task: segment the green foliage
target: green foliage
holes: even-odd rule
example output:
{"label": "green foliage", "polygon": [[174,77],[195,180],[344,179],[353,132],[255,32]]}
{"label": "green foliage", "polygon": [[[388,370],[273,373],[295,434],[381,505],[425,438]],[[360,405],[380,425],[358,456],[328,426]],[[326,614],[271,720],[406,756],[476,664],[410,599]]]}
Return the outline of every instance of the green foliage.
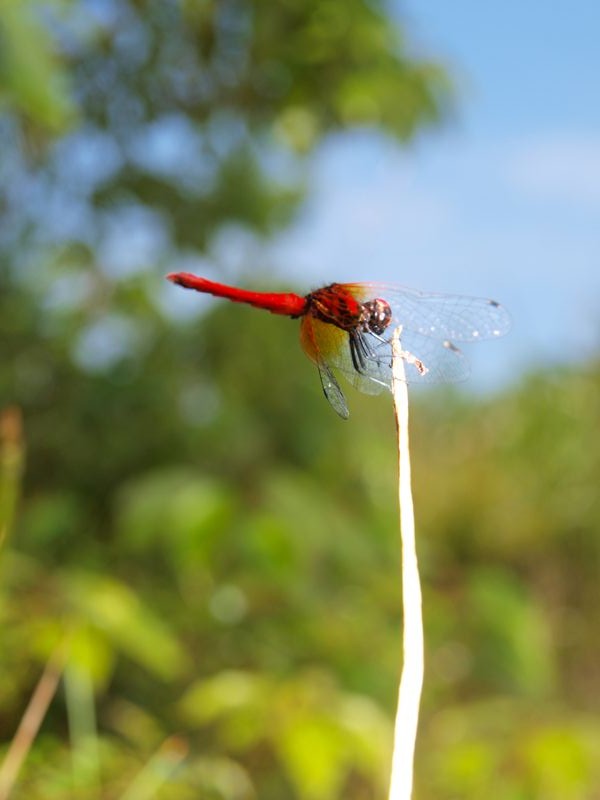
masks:
{"label": "green foliage", "polygon": [[297,796],[309,800],[319,800],[336,796],[342,792],[349,774],[354,773],[377,780],[380,791],[384,791],[392,731],[388,720],[375,703],[365,698],[340,691],[328,673],[310,671],[301,673],[290,679],[279,680],[241,672],[222,671],[214,678],[201,680],[191,688],[181,701],[182,712],[193,724],[201,726],[214,724],[217,743],[225,750],[244,754],[262,746],[272,752],[289,780]]}
{"label": "green foliage", "polygon": [[55,133],[63,132],[74,120],[75,108],[68,91],[68,77],[65,69],[56,57],[49,33],[38,18],[38,4],[27,0],[17,3],[4,0],[0,5],[0,103],[18,110],[25,121]]}
{"label": "green foliage", "polygon": [[[355,125],[376,126],[403,141],[412,138],[421,128],[439,120],[449,99],[449,84],[440,65],[410,55],[398,28],[391,23],[382,2],[297,0],[268,4],[258,0],[191,1],[115,0],[98,9],[88,0],[81,3],[44,4],[55,39],[33,19],[38,3],[0,4],[0,29],[5,43],[0,85],[16,110],[5,130],[8,147],[3,156],[31,190],[23,193],[0,192],[14,213],[11,236],[27,235],[27,250],[42,238],[70,249],[103,247],[109,226],[122,224],[126,214],[146,214],[163,238],[164,258],[173,258],[181,248],[207,251],[221,227],[235,222],[265,236],[289,221],[303,195],[302,158],[328,134]],[[20,169],[24,134],[34,126],[38,140],[64,128],[76,105],[81,124],[49,150],[41,172]],[[80,225],[62,225],[57,216],[77,215]],[[69,92],[61,59],[69,63]],[[49,254],[36,251],[31,257],[46,262]]]}
{"label": "green foliage", "polygon": [[493,786],[494,796],[502,800],[511,800],[516,797],[537,798],[591,798],[599,781],[600,734],[597,724],[584,712],[571,711],[568,715],[556,707],[516,703],[507,696],[490,700],[447,708],[428,721],[425,734],[430,748],[429,772],[422,770],[418,790],[423,797],[453,797],[459,795],[470,800],[487,794]]}
{"label": "green foliage", "polygon": [[[160,393],[147,395],[160,405],[152,420],[152,438],[163,443],[153,456],[137,456],[144,423],[109,414],[95,416],[77,402],[68,411],[75,450],[48,449],[46,440],[30,438],[27,493],[3,581],[3,706],[10,720],[18,717],[33,676],[25,664],[44,662],[64,628],[73,630],[71,664],[89,676],[96,699],[103,785],[116,796],[172,732],[182,736],[190,753],[169,780],[167,797],[212,791],[215,797],[250,797],[252,785],[263,797],[379,796],[384,792],[399,650],[400,600],[391,413],[375,414],[390,401],[353,396],[353,420],[344,426],[331,416],[311,369],[289,337],[272,333],[286,321],[225,307],[198,322],[162,330],[160,337],[168,378],[192,371],[186,357],[202,341],[206,348],[193,367],[194,381],[210,380],[221,401],[198,419],[165,412]],[[418,762],[419,797],[478,797],[494,784],[498,797],[585,797],[597,780],[599,728],[585,713],[597,695],[593,669],[599,611],[593,565],[598,558],[595,447],[570,460],[567,479],[554,482],[549,432],[554,430],[558,452],[576,452],[573,443],[592,430],[600,375],[596,369],[570,377],[541,375],[486,405],[435,393],[413,406],[414,471],[425,594],[428,658],[424,719]],[[119,364],[101,372],[76,371],[77,397],[113,396],[129,407],[135,384],[118,382]],[[538,502],[551,480],[555,508],[564,507],[575,485],[581,501],[576,542],[566,534],[571,516],[533,525],[547,510]],[[81,479],[73,505],[74,477],[96,469],[99,441],[120,441],[102,483]],[[59,717],[36,747],[60,765]],[[266,354],[248,369],[248,354],[236,344],[240,322],[244,341]],[[169,384],[170,408],[180,409],[186,381]],[[571,425],[554,429],[559,408],[578,409]],[[48,781],[32,758],[24,787]],[[149,348],[137,375],[152,374],[157,355]],[[26,423],[38,416],[41,397],[26,400]],[[518,510],[510,524],[523,531],[522,537],[506,527],[511,502]],[[52,480],[34,468],[43,457]],[[278,376],[274,397],[263,391]],[[538,462],[534,455],[546,447],[549,457]],[[544,399],[560,395],[558,410]],[[77,422],[78,407],[89,423]]]}

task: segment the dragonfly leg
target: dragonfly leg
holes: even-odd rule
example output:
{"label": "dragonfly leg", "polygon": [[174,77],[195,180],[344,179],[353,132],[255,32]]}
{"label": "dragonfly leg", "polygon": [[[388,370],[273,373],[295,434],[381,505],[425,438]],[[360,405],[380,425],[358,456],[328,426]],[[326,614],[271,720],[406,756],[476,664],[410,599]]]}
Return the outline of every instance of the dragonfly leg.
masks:
{"label": "dragonfly leg", "polygon": [[364,374],[366,366],[366,358],[370,357],[371,355],[362,335],[357,331],[351,331],[349,334],[349,343],[352,361],[355,370],[360,374]]}
{"label": "dragonfly leg", "polygon": [[369,337],[373,336],[377,341],[386,346],[385,354],[378,353],[367,336],[367,332],[357,330],[349,333],[350,349],[354,368],[358,373],[363,375],[368,374],[368,361],[373,362],[379,366],[385,365],[391,368],[392,364],[390,349],[390,341],[370,330],[368,332]]}

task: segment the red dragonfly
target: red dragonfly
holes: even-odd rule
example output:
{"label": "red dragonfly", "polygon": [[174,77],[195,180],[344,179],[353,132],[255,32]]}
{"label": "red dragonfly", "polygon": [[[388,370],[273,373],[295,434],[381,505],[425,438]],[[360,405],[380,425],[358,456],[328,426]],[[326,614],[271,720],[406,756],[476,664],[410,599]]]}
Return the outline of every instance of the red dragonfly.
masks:
{"label": "red dragonfly", "polygon": [[334,283],[306,294],[257,292],[229,286],[187,273],[171,273],[166,278],[180,286],[257,307],[277,314],[300,319],[300,339],[303,350],[317,366],[325,396],[338,414],[345,419],[349,416],[346,400],[332,370],[340,371],[358,390],[368,394],[377,394],[392,387],[392,353],[391,342],[393,331],[400,325],[407,381],[416,383],[457,381],[468,377],[470,366],[454,342],[470,342],[496,338],[506,333],[510,326],[510,317],[498,302],[483,298],[420,292],[403,286],[372,283]]}

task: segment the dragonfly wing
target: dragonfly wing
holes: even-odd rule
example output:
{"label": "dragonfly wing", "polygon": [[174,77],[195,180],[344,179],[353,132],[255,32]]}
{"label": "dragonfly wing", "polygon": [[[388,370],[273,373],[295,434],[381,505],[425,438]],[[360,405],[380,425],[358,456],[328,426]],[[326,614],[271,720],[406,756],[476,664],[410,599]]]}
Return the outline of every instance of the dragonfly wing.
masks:
{"label": "dragonfly wing", "polygon": [[324,394],[336,412],[344,419],[350,417],[345,397],[329,365],[332,355],[339,350],[348,349],[348,338],[345,332],[332,325],[328,325],[315,319],[311,316],[307,315],[301,319],[300,336],[301,346],[305,353],[317,366]]}
{"label": "dragonfly wing", "polygon": [[335,377],[326,362],[319,360],[317,364],[323,390],[325,396],[338,415],[344,419],[349,419],[349,412],[345,397]]}
{"label": "dragonfly wing", "polygon": [[481,340],[498,338],[508,332],[511,324],[510,316],[504,307],[495,301],[485,298],[446,294],[421,292],[404,286],[373,283],[361,283],[344,285],[353,296],[362,301],[378,298],[383,298],[391,306],[393,317],[390,330],[402,324],[404,330],[416,333],[422,336],[454,342],[475,342]]}
{"label": "dragonfly wing", "polygon": [[[331,403],[331,399],[325,387],[326,382],[323,377],[323,369],[325,369],[325,374],[333,378],[332,367],[342,372],[347,380],[360,391],[367,394],[377,394],[389,387],[390,382],[385,371],[380,375],[375,364],[367,363],[367,368],[363,373],[357,372],[352,359],[348,333],[332,324],[325,323],[308,315],[302,318],[300,336],[302,348],[308,356],[319,368],[325,393]],[[333,407],[337,409],[336,404],[332,402]]]}
{"label": "dragonfly wing", "polygon": [[[392,388],[392,348],[391,341],[395,325],[390,326],[382,338],[367,332],[356,333],[361,337],[360,346],[361,359],[353,358],[349,334],[336,326],[307,315],[301,321],[301,344],[307,355],[318,367],[324,394],[338,414],[344,418],[348,418],[348,409],[344,395],[331,369],[338,371],[358,390],[366,394],[375,395]],[[402,331],[401,346],[405,356],[405,373],[408,384],[457,382],[467,378],[470,371],[468,362],[459,349],[449,340],[425,335],[410,329]]]}
{"label": "dragonfly wing", "polygon": [[[456,382],[466,379],[470,372],[468,361],[457,347],[448,341],[440,341],[406,330],[401,337],[401,347],[405,354],[405,371],[407,383],[420,384]],[[338,358],[336,354],[330,358],[330,364],[341,372],[359,390],[368,394],[377,394],[386,388],[391,390],[392,380],[392,348],[391,343],[392,331],[383,341],[370,334],[363,334],[368,353],[362,373],[357,372],[350,358],[343,354]]]}

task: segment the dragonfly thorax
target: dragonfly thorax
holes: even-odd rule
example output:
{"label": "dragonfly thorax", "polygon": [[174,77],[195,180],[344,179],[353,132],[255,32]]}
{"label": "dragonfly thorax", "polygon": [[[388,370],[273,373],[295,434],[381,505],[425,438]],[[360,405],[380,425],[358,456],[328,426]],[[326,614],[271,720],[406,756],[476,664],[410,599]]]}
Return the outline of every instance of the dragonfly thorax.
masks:
{"label": "dragonfly thorax", "polygon": [[363,315],[362,313],[361,324],[364,331],[372,333],[380,337],[390,324],[392,319],[392,311],[390,306],[384,299],[376,299],[362,303]]}

